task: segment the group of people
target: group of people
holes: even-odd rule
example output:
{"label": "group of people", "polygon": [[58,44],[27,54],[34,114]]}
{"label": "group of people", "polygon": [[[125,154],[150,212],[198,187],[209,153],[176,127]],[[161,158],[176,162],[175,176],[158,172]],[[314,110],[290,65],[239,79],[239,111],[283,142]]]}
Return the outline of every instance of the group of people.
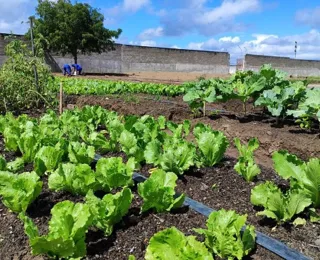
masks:
{"label": "group of people", "polygon": [[74,74],[75,71],[77,75],[81,75],[82,71],[82,67],[78,64],[73,64],[70,66],[69,64],[65,64],[63,67],[63,75],[66,76],[64,75],[70,76]]}

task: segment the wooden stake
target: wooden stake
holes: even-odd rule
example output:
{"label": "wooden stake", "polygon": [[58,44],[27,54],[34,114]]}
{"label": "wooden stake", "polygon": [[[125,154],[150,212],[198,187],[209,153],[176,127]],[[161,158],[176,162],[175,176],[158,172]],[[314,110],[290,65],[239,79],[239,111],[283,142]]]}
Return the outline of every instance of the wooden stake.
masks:
{"label": "wooden stake", "polygon": [[60,98],[59,107],[59,111],[60,115],[62,114],[63,110],[63,84],[64,83],[60,82]]}

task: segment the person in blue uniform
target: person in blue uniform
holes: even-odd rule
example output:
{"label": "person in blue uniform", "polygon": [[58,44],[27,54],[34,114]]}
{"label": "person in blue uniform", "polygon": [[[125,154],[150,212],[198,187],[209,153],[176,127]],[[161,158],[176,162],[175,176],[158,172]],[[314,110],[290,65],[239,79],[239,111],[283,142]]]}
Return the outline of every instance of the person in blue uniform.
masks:
{"label": "person in blue uniform", "polygon": [[75,72],[76,70],[77,74],[77,75],[81,75],[82,71],[82,67],[78,64],[72,64],[72,66]]}
{"label": "person in blue uniform", "polygon": [[71,68],[69,64],[65,64],[63,67],[63,75],[65,76],[66,75],[71,76]]}

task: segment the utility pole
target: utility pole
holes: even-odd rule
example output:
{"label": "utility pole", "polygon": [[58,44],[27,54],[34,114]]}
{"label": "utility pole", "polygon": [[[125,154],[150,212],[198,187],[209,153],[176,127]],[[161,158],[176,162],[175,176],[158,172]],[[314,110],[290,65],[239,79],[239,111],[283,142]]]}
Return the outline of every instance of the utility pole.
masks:
{"label": "utility pole", "polygon": [[295,41],[295,51],[294,49],[295,54],[295,58],[296,58],[297,50],[297,41]]}
{"label": "utility pole", "polygon": [[[29,17],[30,25],[30,30],[31,42],[32,52],[34,57],[36,57],[36,53],[34,44],[33,31],[33,17],[31,17],[33,16]],[[34,63],[34,71],[35,83],[37,91],[40,92],[38,81],[38,75],[36,66]]]}

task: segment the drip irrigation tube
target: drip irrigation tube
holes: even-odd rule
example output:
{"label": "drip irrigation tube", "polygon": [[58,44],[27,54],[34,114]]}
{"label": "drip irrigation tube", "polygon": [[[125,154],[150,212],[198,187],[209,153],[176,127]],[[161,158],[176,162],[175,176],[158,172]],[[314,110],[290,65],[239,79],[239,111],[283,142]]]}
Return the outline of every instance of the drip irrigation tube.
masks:
{"label": "drip irrigation tube", "polygon": [[[256,231],[256,243],[286,260],[312,260],[296,250],[289,247],[285,244],[276,239],[273,238],[258,231]],[[184,205],[203,215],[207,217],[215,210],[203,204],[188,197],[185,197]],[[133,180],[137,183],[146,182],[147,178],[138,173],[133,173]],[[94,160],[98,160],[103,157],[99,155],[96,155]],[[177,193],[176,196],[180,196]]]}

